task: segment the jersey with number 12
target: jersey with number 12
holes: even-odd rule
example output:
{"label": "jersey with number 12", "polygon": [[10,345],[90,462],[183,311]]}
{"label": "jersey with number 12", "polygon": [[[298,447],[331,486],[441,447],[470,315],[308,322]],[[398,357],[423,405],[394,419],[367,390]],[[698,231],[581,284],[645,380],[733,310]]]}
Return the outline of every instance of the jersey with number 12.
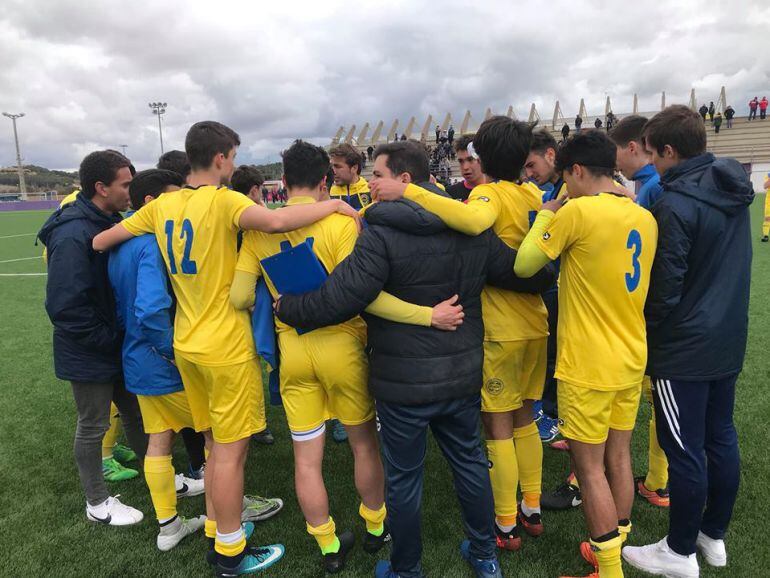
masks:
{"label": "jersey with number 12", "polygon": [[561,255],[556,377],[573,384],[599,390],[616,390],[641,384],[647,360],[646,328],[644,309],[657,242],[657,224],[651,213],[637,205],[629,198],[607,193],[572,199],[556,213],[543,234],[535,242],[552,261]]}
{"label": "jersey with number 12", "polygon": [[163,194],[121,223],[132,234],[154,233],[161,250],[177,300],[174,337],[174,351],[190,361],[201,365],[218,366],[238,364],[256,357],[248,312],[235,310],[228,298],[237,260],[237,236],[241,213],[254,203],[245,196],[224,187],[204,186],[196,188],[187,188]]}

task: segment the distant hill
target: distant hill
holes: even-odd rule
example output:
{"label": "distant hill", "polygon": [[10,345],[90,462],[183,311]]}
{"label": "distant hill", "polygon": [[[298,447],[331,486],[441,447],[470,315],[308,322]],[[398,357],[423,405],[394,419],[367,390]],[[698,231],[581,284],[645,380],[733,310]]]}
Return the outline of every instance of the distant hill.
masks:
{"label": "distant hill", "polygon": [[280,180],[282,175],[282,162],[277,162],[275,163],[265,164],[256,166],[263,174],[266,180]]}
{"label": "distant hill", "polygon": [[[34,165],[24,165],[25,175],[25,181],[27,186],[28,192],[35,192],[56,191],[60,194],[68,194],[78,186],[78,176],[77,172],[70,172],[46,169],[46,168]],[[5,167],[0,170],[0,187],[4,190],[9,190],[18,191],[18,175],[15,167]]]}

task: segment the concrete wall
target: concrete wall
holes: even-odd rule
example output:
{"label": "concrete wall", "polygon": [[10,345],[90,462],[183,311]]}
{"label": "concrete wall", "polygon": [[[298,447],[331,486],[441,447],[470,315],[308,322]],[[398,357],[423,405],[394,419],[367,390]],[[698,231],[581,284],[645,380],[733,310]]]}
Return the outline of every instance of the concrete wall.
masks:
{"label": "concrete wall", "polygon": [[764,182],[767,178],[770,171],[770,163],[753,163],[751,167],[751,172],[750,176],[755,192],[764,192]]}

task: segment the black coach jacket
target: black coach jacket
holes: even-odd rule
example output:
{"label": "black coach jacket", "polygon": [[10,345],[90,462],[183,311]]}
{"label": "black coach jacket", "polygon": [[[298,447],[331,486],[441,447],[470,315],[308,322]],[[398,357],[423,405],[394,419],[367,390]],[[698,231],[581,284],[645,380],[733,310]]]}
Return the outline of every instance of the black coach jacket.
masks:
{"label": "black coach jacket", "polygon": [[[489,230],[474,238],[448,229],[440,219],[409,200],[373,204],[366,212],[368,227],[359,238],[351,255],[338,265],[320,289],[300,296],[284,296],[279,302],[277,316],[294,327],[313,328],[341,323],[361,313],[384,290],[406,301],[423,306],[431,306],[458,294],[465,313],[464,323],[453,333],[426,327],[400,324],[364,314],[368,326],[369,386],[373,398],[387,402],[408,405],[420,404],[462,397],[479,392],[482,384],[483,342],[484,330],[481,312],[480,292],[486,283],[517,291],[539,293],[554,283],[555,271],[550,265],[531,279],[519,279],[513,272],[516,253]],[[430,183],[418,185],[446,197],[444,192]]]}

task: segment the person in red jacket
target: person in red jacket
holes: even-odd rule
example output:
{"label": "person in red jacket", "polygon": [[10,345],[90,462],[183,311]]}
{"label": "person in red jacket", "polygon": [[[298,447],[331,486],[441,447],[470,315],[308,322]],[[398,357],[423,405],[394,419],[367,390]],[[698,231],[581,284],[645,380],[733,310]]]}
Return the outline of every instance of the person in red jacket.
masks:
{"label": "person in red jacket", "polygon": [[765,119],[766,117],[768,105],[768,101],[767,97],[763,96],[763,97],[759,102],[760,119]]}
{"label": "person in red jacket", "polygon": [[755,96],[749,103],[749,115],[748,120],[750,121],[756,118],[757,110],[759,103],[758,98]]}

